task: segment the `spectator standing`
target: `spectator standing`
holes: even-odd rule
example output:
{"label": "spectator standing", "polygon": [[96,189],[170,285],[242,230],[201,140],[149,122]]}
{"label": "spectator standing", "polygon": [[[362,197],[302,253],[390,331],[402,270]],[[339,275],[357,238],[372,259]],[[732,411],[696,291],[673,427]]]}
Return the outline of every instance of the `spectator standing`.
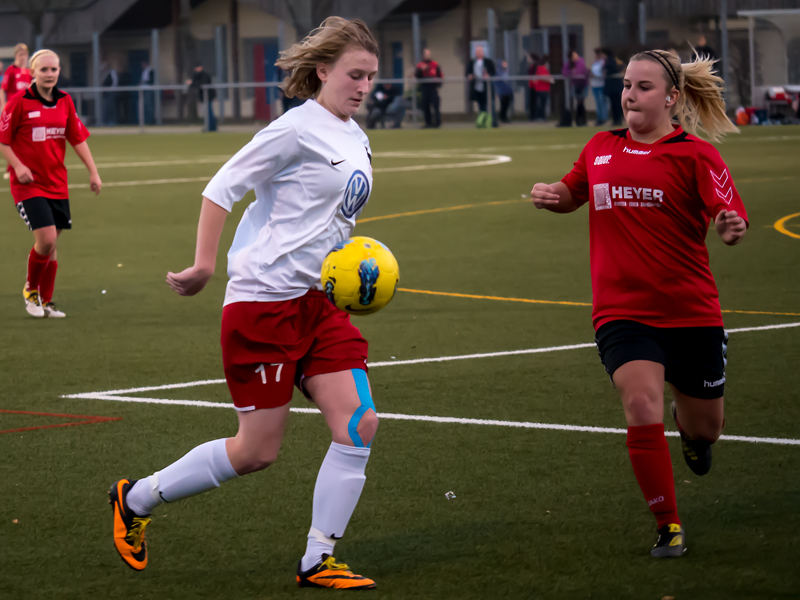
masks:
{"label": "spectator standing", "polygon": [[443,76],[441,69],[437,62],[431,59],[431,53],[429,48],[425,48],[423,52],[423,60],[418,63],[416,67],[415,76],[418,80],[422,80],[419,84],[421,95],[422,105],[425,122],[424,128],[437,128],[441,126],[440,101],[438,90],[441,86],[441,82],[425,82],[426,79],[441,79]]}
{"label": "spectator standing", "polygon": [[213,89],[204,90],[202,86],[212,84],[212,77],[205,71],[203,65],[198,63],[195,67],[193,76],[191,80],[187,80],[187,85],[198,94],[202,104],[205,104],[208,112],[208,132],[213,132],[217,130],[217,123],[213,108],[213,102],[216,96],[216,91]]}
{"label": "spectator standing", "polygon": [[[117,125],[117,92],[112,91],[102,93],[102,111],[103,125],[109,126],[113,126]],[[102,81],[101,86],[112,90],[119,87],[119,77],[116,69],[105,62],[106,70],[106,74]]]}
{"label": "spectator standing", "polygon": [[[701,34],[698,38],[696,50],[697,54],[701,57],[708,58],[713,61],[717,61],[718,57],[712,47],[708,45],[707,40],[704,34]],[[714,62],[713,73],[718,76],[721,76],[718,62]]]}
{"label": "spectator standing", "polygon": [[714,61],[718,58],[713,48],[708,45],[705,35],[701,34],[698,39],[696,50],[698,55],[708,58]]}
{"label": "spectator standing", "polygon": [[[155,124],[155,91],[143,91],[144,109],[144,119],[146,124]],[[144,87],[150,87],[154,85],[155,81],[155,76],[153,68],[147,61],[142,61],[142,71],[140,79],[140,85]]]}
{"label": "spectator standing", "polygon": [[[537,92],[535,86],[535,80],[531,79],[527,83],[528,93],[528,102],[529,120],[534,121],[537,117]],[[536,70],[539,59],[538,55],[526,53],[526,62],[528,65],[526,71],[529,76],[536,76]]]}
{"label": "spectator standing", "polygon": [[551,86],[554,82],[549,69],[549,55],[542,55],[539,59],[535,66],[534,74],[540,78],[533,82],[535,92],[536,106],[535,121],[546,121],[547,109],[550,97]]}
{"label": "spectator standing", "polygon": [[603,52],[606,56],[605,73],[605,93],[608,98],[610,110],[612,117],[614,126],[620,126],[623,122],[622,100],[624,68],[623,63],[615,57],[612,51],[607,49]]}
{"label": "spectator standing", "polygon": [[572,100],[575,106],[575,123],[578,127],[587,125],[585,105],[585,99],[587,94],[588,72],[584,59],[578,55],[577,51],[572,50],[569,60],[562,68],[562,75],[568,79]]}
{"label": "spectator standing", "polygon": [[484,56],[484,50],[482,46],[475,47],[475,57],[468,63],[465,75],[470,83],[470,98],[478,104],[479,115],[476,122],[477,126],[482,127],[489,125],[490,120],[487,112],[489,83],[487,79],[496,75],[496,69],[493,60]]}
{"label": "spectator standing", "polygon": [[508,111],[513,97],[513,89],[509,78],[508,61],[502,60],[498,69],[497,75],[500,79],[494,82],[495,87],[495,91],[500,101],[500,107],[499,118],[502,123],[509,123]]}
{"label": "spectator standing", "polygon": [[607,101],[605,93],[605,61],[606,57],[601,48],[595,48],[595,60],[591,68],[590,84],[596,105],[597,126],[602,126],[608,118],[608,110]]}

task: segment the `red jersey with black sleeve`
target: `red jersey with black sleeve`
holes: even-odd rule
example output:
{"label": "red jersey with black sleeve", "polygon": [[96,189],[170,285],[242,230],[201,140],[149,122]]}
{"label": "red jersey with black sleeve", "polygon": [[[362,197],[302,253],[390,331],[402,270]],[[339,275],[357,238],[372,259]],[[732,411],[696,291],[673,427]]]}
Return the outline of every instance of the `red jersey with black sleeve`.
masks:
{"label": "red jersey with black sleeve", "polygon": [[[441,69],[437,62],[432,60],[422,60],[417,64],[415,72],[415,77],[419,79],[444,78],[443,77]],[[422,82],[421,85],[434,85],[439,86],[442,84],[438,83]]]}
{"label": "red jersey with black sleeve", "polygon": [[32,77],[28,68],[20,68],[13,64],[6,69],[3,77],[1,86],[6,93],[7,100],[9,100],[15,95],[26,90],[30,85],[32,81]]}
{"label": "red jersey with black sleeve", "polygon": [[67,169],[64,165],[66,141],[74,146],[89,138],[89,132],[77,116],[75,107],[70,96],[54,87],[52,103],[39,96],[35,83],[22,94],[13,97],[6,105],[0,117],[0,143],[10,146],[22,163],[32,171],[33,183],[20,184],[14,171],[10,169],[10,186],[15,203],[35,197],[43,197],[53,199],[68,199]]}
{"label": "red jersey with black sleeve", "polygon": [[717,288],[710,269],[705,240],[710,221],[722,210],[734,210],[747,221],[746,212],[727,167],[714,146],[678,128],[654,144],[642,144],[632,140],[627,129],[597,133],[586,145],[572,171],[562,179],[577,205],[590,204],[590,255],[593,292],[593,321],[595,330],[607,322],[624,319],[662,328],[678,327],[723,326]]}

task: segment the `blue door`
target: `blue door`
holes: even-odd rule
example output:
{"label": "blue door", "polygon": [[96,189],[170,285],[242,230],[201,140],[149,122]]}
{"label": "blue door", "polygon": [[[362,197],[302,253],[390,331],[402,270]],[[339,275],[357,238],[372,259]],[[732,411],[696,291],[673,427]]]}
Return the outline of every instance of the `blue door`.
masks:
{"label": "blue door", "polygon": [[392,42],[392,78],[401,79],[404,77],[403,64],[403,49],[402,42]]}

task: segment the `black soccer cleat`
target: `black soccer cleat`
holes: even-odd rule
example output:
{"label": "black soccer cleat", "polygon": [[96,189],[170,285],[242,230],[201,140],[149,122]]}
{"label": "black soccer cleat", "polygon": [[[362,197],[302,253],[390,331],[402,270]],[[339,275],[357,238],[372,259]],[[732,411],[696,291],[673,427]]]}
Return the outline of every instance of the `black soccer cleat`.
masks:
{"label": "black soccer cleat", "polygon": [[656,544],[651,550],[651,556],[658,558],[667,558],[680,557],[686,552],[685,533],[680,524],[668,524],[658,530],[658,538]]}
{"label": "black soccer cleat", "polygon": [[677,420],[676,405],[674,400],[671,405],[671,412],[679,431],[681,439],[683,455],[686,463],[692,471],[694,473],[699,476],[705,475],[709,472],[712,465],[712,444],[706,441],[693,440],[686,435]]}

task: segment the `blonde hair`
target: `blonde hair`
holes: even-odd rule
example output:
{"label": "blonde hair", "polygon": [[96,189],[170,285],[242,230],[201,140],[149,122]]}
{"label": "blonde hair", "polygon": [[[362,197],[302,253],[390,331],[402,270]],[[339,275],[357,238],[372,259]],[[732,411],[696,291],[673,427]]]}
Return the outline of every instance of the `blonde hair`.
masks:
{"label": "blonde hair", "polygon": [[26,44],[22,43],[18,43],[14,48],[14,54],[16,57],[16,54],[22,51],[23,51],[27,54],[29,54],[29,50]]}
{"label": "blonde hair", "polygon": [[36,52],[30,57],[29,62],[31,72],[35,72],[37,63],[43,56],[47,55],[51,55],[55,57],[60,62],[58,55],[53,51],[48,49],[43,49]]}
{"label": "blonde hair", "polygon": [[723,95],[724,83],[722,79],[713,73],[714,60],[708,57],[699,55],[695,49],[694,61],[681,64],[679,56],[663,50],[652,50],[634,55],[630,62],[645,60],[660,64],[663,68],[668,92],[677,87],[679,94],[678,99],[670,114],[676,117],[684,130],[694,135],[700,130],[713,141],[717,141],[727,133],[739,133],[738,129],[726,115]]}
{"label": "blonde hair", "polygon": [[360,47],[377,56],[379,52],[377,42],[365,23],[358,19],[349,20],[333,16],[325,19],[320,26],[302,40],[281,53],[281,57],[274,63],[288,75],[280,85],[287,97],[297,97],[303,99],[315,97],[321,88],[322,83],[317,74],[316,70],[319,63],[331,64],[337,61],[348,47]]}

